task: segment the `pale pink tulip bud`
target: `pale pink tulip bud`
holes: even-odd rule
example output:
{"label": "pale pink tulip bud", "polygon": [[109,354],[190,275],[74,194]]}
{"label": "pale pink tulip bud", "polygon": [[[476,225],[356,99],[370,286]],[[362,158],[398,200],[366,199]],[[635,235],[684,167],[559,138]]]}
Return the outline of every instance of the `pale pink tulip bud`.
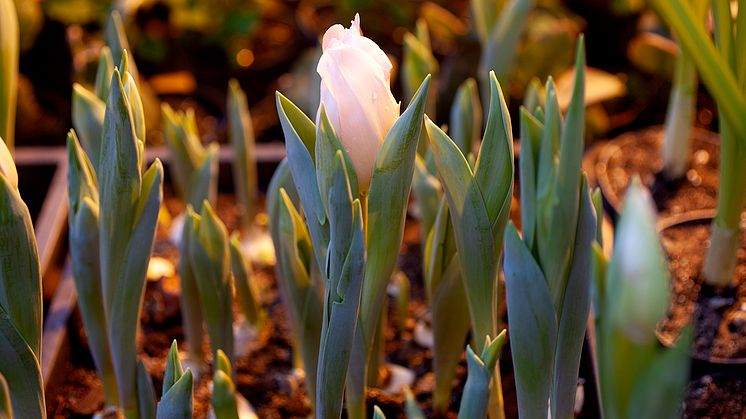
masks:
{"label": "pale pink tulip bud", "polygon": [[323,52],[317,67],[317,71],[321,77],[320,98],[330,120],[354,166],[361,191],[367,191],[378,152],[389,130],[399,116],[400,105],[393,96],[390,89],[390,80],[392,65],[387,56],[375,42],[361,34],[359,15],[356,15],[348,30],[339,24],[330,27],[324,35],[322,44]]}

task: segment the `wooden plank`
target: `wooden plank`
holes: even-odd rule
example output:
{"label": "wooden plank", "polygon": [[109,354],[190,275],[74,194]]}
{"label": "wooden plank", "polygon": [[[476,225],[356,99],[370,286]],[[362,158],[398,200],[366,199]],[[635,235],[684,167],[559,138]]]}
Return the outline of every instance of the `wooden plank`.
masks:
{"label": "wooden plank", "polygon": [[[68,203],[67,186],[67,164],[64,159],[59,161],[52,180],[50,184],[36,224],[34,227],[39,253],[41,277],[44,279],[52,262],[65,247],[62,241],[67,228]],[[45,288],[47,284],[45,280]]]}
{"label": "wooden plank", "polygon": [[75,308],[77,296],[70,263],[68,261],[63,270],[63,274],[45,318],[42,337],[43,347],[41,362],[43,380],[47,389],[52,389],[56,386],[56,382],[60,377],[56,374],[62,374],[61,370],[69,354],[68,323],[72,313]]}

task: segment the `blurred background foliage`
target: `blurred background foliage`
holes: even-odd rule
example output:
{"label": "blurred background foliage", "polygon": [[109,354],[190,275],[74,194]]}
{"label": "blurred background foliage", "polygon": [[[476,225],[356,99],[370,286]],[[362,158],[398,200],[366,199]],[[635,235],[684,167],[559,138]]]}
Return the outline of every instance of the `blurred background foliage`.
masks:
{"label": "blurred background foliage", "polygon": [[[433,55],[438,62],[436,116],[445,118],[459,84],[466,78],[477,76],[481,51],[468,0],[247,0],[15,0],[20,19],[21,47],[18,125],[18,145],[62,145],[69,125],[71,83],[92,84],[102,40],[102,31],[108,11],[115,7],[123,16],[133,56],[144,80],[153,91],[152,100],[166,102],[178,109],[194,107],[203,142],[226,141],[225,102],[228,79],[237,78],[247,94],[259,142],[281,139],[274,108],[273,91],[283,91],[309,114],[315,114],[318,98],[318,77],[314,69],[320,53],[319,37],[332,23],[348,24],[356,12],[360,12],[364,33],[381,45],[394,61],[396,71],[402,60],[402,46],[406,33],[414,32],[418,19],[427,26]],[[574,40],[579,32],[586,33],[589,68],[588,126],[591,139],[610,137],[626,130],[663,123],[673,64],[679,49],[655,15],[646,8],[644,0],[536,0],[517,50],[516,61],[503,86],[510,98],[511,111],[516,109],[532,80],[554,76],[562,96],[563,80],[571,80],[570,70]],[[697,124],[708,128],[713,123],[714,105],[707,97],[700,97]],[[158,121],[152,121],[148,141],[154,143],[162,141]],[[393,78],[395,96],[402,98],[401,80]],[[495,9],[498,13],[510,0],[494,0]]]}

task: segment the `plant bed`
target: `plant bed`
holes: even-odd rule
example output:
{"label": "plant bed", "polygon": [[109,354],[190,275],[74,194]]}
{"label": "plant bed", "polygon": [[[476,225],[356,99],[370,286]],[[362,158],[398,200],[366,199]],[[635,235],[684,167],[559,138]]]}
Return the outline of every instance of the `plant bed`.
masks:
{"label": "plant bed", "polygon": [[[305,418],[311,413],[311,404],[306,394],[304,376],[293,363],[290,326],[276,285],[273,267],[255,264],[253,280],[261,302],[268,312],[267,320],[258,335],[243,347],[236,345],[244,354],[236,359],[236,389],[251,403],[260,418]],[[90,417],[104,407],[103,388],[95,370],[80,316],[75,309],[75,290],[71,272],[68,266],[51,311],[54,315],[45,329],[44,375],[47,388],[47,408],[50,417]],[[428,417],[433,417],[431,394],[434,382],[432,371],[432,350],[417,343],[413,335],[416,322],[427,316],[428,308],[422,277],[419,223],[410,217],[407,222],[399,265],[412,282],[407,324],[401,331],[395,323],[396,301],[389,298],[385,350],[387,363],[403,366],[414,372],[415,379],[411,386],[417,401]],[[178,276],[171,274],[147,281],[139,338],[140,354],[155,384],[156,394],[160,394],[168,350],[174,338],[183,349],[184,334],[179,306]],[[391,394],[378,388],[367,391],[368,408],[378,405],[389,418],[404,418],[404,395],[400,392]],[[507,417],[517,417],[517,410],[509,345],[504,345],[501,366]],[[165,259],[174,267],[178,264],[178,247],[169,240],[171,226],[162,223],[158,227],[153,256]],[[240,222],[237,204],[233,195],[220,192],[216,211],[229,230],[238,230]],[[210,371],[203,371],[194,386],[195,417],[205,417],[210,406]],[[467,373],[466,361],[463,354],[457,370],[450,411],[445,417],[455,419]],[[176,199],[168,182],[165,187],[164,207],[174,216],[183,212],[185,205]],[[232,187],[227,165],[222,164],[219,186],[222,192]],[[592,363],[586,359],[580,372],[581,380],[589,384],[593,382]],[[597,406],[591,386],[584,390],[586,406]],[[512,217],[519,218],[519,208],[514,204]],[[381,387],[386,387],[388,374],[383,373]],[[207,342],[203,342],[206,354],[210,352]],[[223,153],[224,163],[229,159],[228,153]],[[587,410],[583,417],[594,417]],[[503,302],[503,321],[506,315]]]}
{"label": "plant bed", "polygon": [[650,189],[661,216],[685,213],[692,210],[715,208],[719,183],[719,137],[715,133],[697,128],[692,131],[692,150],[689,161],[689,168],[684,179],[674,181],[665,179],[661,171],[662,165],[661,150],[664,132],[662,125],[624,134],[606,143],[596,151],[595,164],[585,166],[594,172],[592,177],[602,190],[603,196],[610,209],[617,215],[621,213],[623,196],[633,177],[637,174],[644,185]]}

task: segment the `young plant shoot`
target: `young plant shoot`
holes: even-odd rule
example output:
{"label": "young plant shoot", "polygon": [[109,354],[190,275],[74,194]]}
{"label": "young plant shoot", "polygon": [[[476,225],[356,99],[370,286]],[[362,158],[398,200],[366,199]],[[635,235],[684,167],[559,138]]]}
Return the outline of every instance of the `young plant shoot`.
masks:
{"label": "young plant shoot", "polygon": [[665,315],[670,299],[668,268],[656,231],[656,218],[652,198],[636,178],[626,192],[624,209],[617,227],[612,259],[608,266],[599,245],[594,245],[592,256],[597,298],[597,348],[601,394],[604,417],[611,419],[636,418],[657,418],[678,416],[685,386],[689,376],[689,350],[693,334],[686,330],[674,348],[662,348],[656,337],[656,326]]}
{"label": "young plant shoot", "polygon": [[[148,412],[155,409],[154,401],[147,400],[152,394],[152,383],[137,358],[137,335],[144,292],[146,272],[152,250],[158,216],[162,199],[163,167],[158,159],[143,173],[143,142],[137,132],[130,101],[125,85],[129,85],[133,78],[128,72],[121,76],[119,69],[114,69],[104,119],[99,168],[97,173],[99,204],[98,212],[99,246],[104,310],[108,325],[109,342],[118,388],[120,407],[128,418],[150,417]],[[133,81],[129,91],[137,91]]]}
{"label": "young plant shoot", "polygon": [[266,317],[266,313],[256,296],[257,294],[252,282],[253,273],[250,260],[246,256],[241,248],[238,233],[235,232],[231,235],[229,244],[230,250],[230,256],[231,272],[233,276],[233,282],[235,290],[235,297],[243,315],[247,322],[256,328],[261,328]]}
{"label": "young plant shoot", "polygon": [[184,371],[179,359],[177,343],[174,339],[168,354],[165,372],[163,379],[163,387],[162,396],[158,404],[157,409],[156,419],[173,419],[182,418],[187,419],[193,417],[193,377],[190,369]]}
{"label": "young plant shoot", "polygon": [[[399,117],[399,106],[390,91],[391,63],[383,51],[369,39],[361,35],[358,16],[349,30],[338,24],[331,27],[324,36],[323,53],[317,68],[321,78],[321,104],[315,124],[285,97],[278,93],[277,106],[286,141],[288,164],[303,209],[316,263],[322,270],[326,286],[325,315],[318,371],[330,375],[317,377],[317,400],[321,392],[326,400],[316,406],[318,417],[338,417],[344,386],[337,381],[334,387],[325,388],[318,385],[331,379],[337,380],[347,372],[347,361],[342,356],[345,351],[352,350],[346,391],[348,415],[352,418],[365,418],[364,396],[367,379],[367,365],[379,327],[386,288],[396,264],[401,241],[415,158],[430,78],[426,77],[406,111]],[[358,309],[345,306],[356,305],[356,284],[362,284],[358,325],[335,312],[358,313]],[[350,253],[365,256],[364,273],[355,278],[360,261],[341,257]],[[361,233],[363,242],[358,242]]]}
{"label": "young plant shoot", "polygon": [[275,172],[269,187],[267,198],[270,222],[269,227],[275,248],[276,260],[275,272],[285,309],[288,311],[294,335],[293,344],[298,365],[304,368],[306,385],[311,402],[315,404],[316,386],[316,373],[323,320],[324,284],[314,258],[312,244],[305,222],[296,208],[300,203],[289,169],[288,163],[285,159]]}
{"label": "young plant shoot", "polygon": [[480,80],[484,94],[489,92],[489,81],[486,77],[490,71],[494,71],[501,82],[505,84],[505,79],[515,62],[519,43],[530,13],[534,7],[536,0],[516,0],[502,1],[497,4],[494,0],[471,0],[470,5],[477,33],[482,49],[479,67]]}
{"label": "young plant shoot", "polygon": [[257,170],[255,152],[255,140],[252,120],[246,96],[237,80],[233,79],[229,82],[228,90],[227,115],[229,130],[229,136],[233,151],[234,158],[233,163],[233,175],[236,195],[241,208],[241,213],[243,226],[246,230],[251,226],[257,210],[258,189],[257,182]]}
{"label": "young plant shoot", "polygon": [[433,371],[435,375],[435,386],[433,390],[433,409],[444,414],[448,410],[451,398],[453,380],[464,349],[467,334],[471,326],[468,303],[461,272],[461,268],[446,198],[444,196],[440,202],[436,219],[425,244],[423,275],[432,315],[433,347]]}
{"label": "young plant shoot", "polygon": [[213,377],[213,389],[211,399],[211,404],[216,419],[239,419],[239,413],[235,386],[232,379],[233,375],[231,364],[228,358],[222,350],[218,349],[216,353],[215,370]]}
{"label": "young plant shoot", "polygon": [[182,201],[192,206],[198,213],[201,209],[203,201],[207,200],[214,206],[217,198],[217,179],[219,146],[215,143],[209,145],[207,149],[202,146],[197,128],[194,112],[191,108],[185,112],[175,111],[167,103],[161,106],[164,138],[171,155],[170,169],[177,192]]}
{"label": "young plant shoot", "polygon": [[472,349],[471,346],[467,346],[466,352],[466,356],[468,368],[468,374],[458,415],[458,419],[483,418],[487,418],[488,406],[491,396],[491,387],[495,385],[493,378],[494,372],[498,371],[497,364],[505,337],[505,331],[503,331],[493,340],[486,336],[481,355],[477,356]]}
{"label": "young plant shoot", "polygon": [[99,204],[98,185],[93,167],[78,139],[74,130],[70,130],[67,139],[68,161],[68,183],[69,211],[68,218],[70,254],[72,268],[78,299],[78,305],[97,372],[102,381],[106,405],[111,406],[118,406],[119,402],[116,378],[112,361],[108,337],[108,326],[106,320],[104,307],[99,249]]}
{"label": "young plant shoot", "polygon": [[[413,99],[420,85],[428,75],[431,75],[432,79],[436,79],[439,71],[439,65],[433,54],[427,24],[424,19],[417,19],[415,33],[405,33],[403,41],[402,83],[404,92],[405,100],[410,101]],[[427,100],[426,112],[431,118],[435,118],[436,104],[436,96],[437,90],[434,84],[429,91],[429,96]],[[419,145],[420,149],[428,144],[424,142]]]}
{"label": "young plant shoot", "polygon": [[532,114],[525,108],[521,108],[521,138],[520,169],[522,238],[511,222],[505,234],[505,275],[511,350],[513,358],[519,412],[521,417],[532,418],[546,417],[548,405],[552,419],[573,417],[580,359],[589,311],[591,282],[590,261],[591,244],[595,240],[597,219],[585,177],[580,170],[584,141],[585,52],[582,36],[577,46],[573,95],[564,122],[560,113],[555,87],[551,79],[546,84],[546,110],[539,108]]}
{"label": "young plant shoot", "polygon": [[[213,360],[217,360],[218,350],[224,350],[230,360],[234,353],[233,318],[232,302],[233,298],[233,289],[230,270],[230,257],[228,233],[225,226],[215,213],[208,201],[204,201],[201,212],[197,214],[188,206],[184,226],[184,238],[188,241],[187,248],[188,252],[182,256],[189,260],[196,284],[199,306],[204,317],[212,350]],[[190,345],[196,345],[202,342],[192,341]],[[198,328],[202,325],[193,325]]]}
{"label": "young plant shoot", "polygon": [[[471,166],[462,152],[449,136],[426,117],[426,127],[436,167],[444,188],[452,225],[454,239],[470,314],[472,334],[477,352],[482,352],[484,342],[479,336],[496,336],[498,323],[496,314],[498,310],[497,281],[504,229],[508,218],[512,198],[513,178],[513,144],[510,119],[505,101],[494,72],[490,72],[491,93],[488,119],[475,167]],[[501,415],[503,410],[499,374],[496,370],[493,398],[490,411],[494,415]]]}

